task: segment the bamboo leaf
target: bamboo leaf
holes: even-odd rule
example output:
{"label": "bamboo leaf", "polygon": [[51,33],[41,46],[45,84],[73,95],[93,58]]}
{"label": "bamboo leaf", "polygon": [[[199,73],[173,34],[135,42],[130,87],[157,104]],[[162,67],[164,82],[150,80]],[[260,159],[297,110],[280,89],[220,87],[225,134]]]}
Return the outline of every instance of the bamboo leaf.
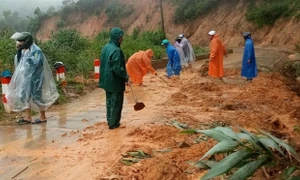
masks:
{"label": "bamboo leaf", "polygon": [[192,161],[188,161],[187,163],[193,167],[195,167],[199,169],[209,169],[209,166],[204,163],[205,162],[200,161],[196,162],[196,163]]}
{"label": "bamboo leaf", "polygon": [[246,130],[242,128],[241,127],[241,131],[244,133],[245,133],[250,136],[253,141],[254,141],[256,145],[253,144],[254,147],[256,148],[260,148],[267,152],[269,154],[273,156],[272,150],[271,152],[270,149],[260,142],[258,138],[254,135]]}
{"label": "bamboo leaf", "polygon": [[223,133],[219,131],[213,130],[197,130],[198,133],[202,133],[218,141],[223,141],[227,140],[228,141],[232,140],[232,139],[228,137],[228,136]]}
{"label": "bamboo leaf", "polygon": [[293,166],[291,167],[289,167],[284,170],[281,176],[283,180],[284,179],[288,179],[297,169],[297,167]]}
{"label": "bamboo leaf", "polygon": [[275,141],[267,137],[261,137],[257,139],[266,147],[270,147],[277,150],[279,152],[283,155],[284,155],[284,154],[278,145]]}
{"label": "bamboo leaf", "polygon": [[248,131],[242,128],[241,127],[241,132],[245,133],[246,134],[256,143],[258,142],[257,137]]}
{"label": "bamboo leaf", "polygon": [[201,160],[206,157],[214,154],[219,153],[226,152],[235,148],[240,144],[234,141],[230,140],[231,141],[222,141],[217,144],[206,153],[200,160]]}
{"label": "bamboo leaf", "polygon": [[209,168],[211,168],[218,163],[215,161],[210,161],[202,160],[202,162],[206,164]]}
{"label": "bamboo leaf", "polygon": [[235,167],[238,163],[248,158],[252,153],[252,151],[245,149],[231,154],[213,166],[212,169],[207,172],[201,179],[202,180],[207,180],[228,172],[231,168]]}
{"label": "bamboo leaf", "polygon": [[197,130],[193,129],[186,129],[188,130],[184,130],[179,133],[188,134],[197,134],[198,133]]}
{"label": "bamboo leaf", "polygon": [[235,140],[239,140],[239,138],[235,132],[230,128],[226,127],[217,127],[213,129],[219,131],[220,131],[229,137]]}
{"label": "bamboo leaf", "polygon": [[254,141],[252,137],[251,139],[251,136],[245,133],[238,133],[237,135],[241,141],[243,140],[247,140],[249,144],[250,143],[254,148],[258,149],[256,148],[259,148],[255,141]]}
{"label": "bamboo leaf", "polygon": [[260,131],[260,132],[274,140],[275,142],[279,144],[279,146],[280,146],[286,149],[286,151],[291,152],[293,156],[297,159],[298,159],[298,156],[294,148],[288,144],[284,142],[280,139],[274,136],[273,136],[269,133],[265,132],[261,130]]}
{"label": "bamboo leaf", "polygon": [[195,167],[199,169],[207,169],[211,168],[218,163],[215,161],[210,161],[203,160],[196,162],[190,161],[186,162],[193,167]]}
{"label": "bamboo leaf", "polygon": [[[249,159],[244,160],[238,163],[235,167],[236,168],[240,168],[249,163],[253,161],[253,160],[249,158]],[[254,155],[250,156],[253,157],[253,156]]]}
{"label": "bamboo leaf", "polygon": [[248,134],[244,133],[238,133],[237,135],[241,141],[242,139],[250,141],[250,140],[254,141],[253,140]]}
{"label": "bamboo leaf", "polygon": [[259,159],[249,163],[245,165],[241,168],[236,171],[229,179],[230,180],[242,180],[246,179],[251,176],[252,176],[255,171],[265,163],[268,159],[268,157],[267,156],[263,156],[263,157]]}

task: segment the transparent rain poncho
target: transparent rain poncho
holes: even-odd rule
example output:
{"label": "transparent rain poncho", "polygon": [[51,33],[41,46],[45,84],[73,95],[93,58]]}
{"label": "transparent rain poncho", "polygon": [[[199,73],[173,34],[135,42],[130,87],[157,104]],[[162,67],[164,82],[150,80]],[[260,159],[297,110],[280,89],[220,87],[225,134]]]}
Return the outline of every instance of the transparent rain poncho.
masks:
{"label": "transparent rain poncho", "polygon": [[195,61],[195,56],[192,46],[185,37],[183,37],[180,44],[183,50],[184,55],[185,59],[184,58],[185,63],[183,64],[188,63],[186,64],[191,63]]}
{"label": "transparent rain poncho", "polygon": [[176,41],[174,45],[174,46],[178,52],[180,57],[180,63],[182,67],[187,67],[188,65],[187,60],[186,62],[184,54],[183,49],[180,43]]}
{"label": "transparent rain poncho", "polygon": [[59,96],[54,79],[52,73],[51,69],[47,61],[40,48],[36,45],[32,44],[28,50],[23,49],[21,56],[18,61],[17,54],[15,60],[15,70],[8,86],[8,92],[6,95],[7,100],[11,110],[14,112],[19,112],[29,108],[39,111],[45,110],[55,103]]}

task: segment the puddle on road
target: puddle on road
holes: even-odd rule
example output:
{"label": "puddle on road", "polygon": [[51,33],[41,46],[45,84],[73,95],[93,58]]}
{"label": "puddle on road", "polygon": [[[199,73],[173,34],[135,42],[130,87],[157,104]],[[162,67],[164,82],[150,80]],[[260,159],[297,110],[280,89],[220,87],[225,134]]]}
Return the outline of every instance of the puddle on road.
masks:
{"label": "puddle on road", "polygon": [[[44,147],[48,144],[57,141],[62,144],[71,143],[75,141],[79,136],[72,136],[68,138],[61,138],[63,134],[68,134],[79,131],[88,126],[90,126],[97,122],[101,122],[106,121],[105,92],[100,89],[96,89],[96,90],[81,98],[73,101],[74,102],[68,104],[55,106],[46,112],[49,118],[47,123],[33,125],[29,124],[27,125],[5,126],[0,126],[0,148],[10,145],[16,146],[20,148],[31,149]],[[131,93],[130,88],[126,89],[122,116],[126,116],[127,112],[133,111],[133,106],[135,102]],[[140,87],[133,86],[133,90],[140,102],[152,98],[147,96],[146,92]]]}

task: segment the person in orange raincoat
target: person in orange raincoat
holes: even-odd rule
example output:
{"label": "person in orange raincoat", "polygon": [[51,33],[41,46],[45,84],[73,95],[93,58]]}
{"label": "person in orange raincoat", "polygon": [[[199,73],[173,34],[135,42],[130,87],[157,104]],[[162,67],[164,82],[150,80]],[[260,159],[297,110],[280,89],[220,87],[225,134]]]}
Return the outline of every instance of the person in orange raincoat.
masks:
{"label": "person in orange raincoat", "polygon": [[152,49],[149,49],[145,51],[140,51],[133,54],[129,59],[126,65],[127,72],[132,82],[132,84],[136,84],[142,86],[143,86],[143,77],[150,71],[152,74],[157,75],[156,71],[153,68],[151,64],[151,60],[153,56],[154,53],[153,53]]}
{"label": "person in orange raincoat", "polygon": [[208,33],[211,38],[210,49],[210,55],[209,70],[208,75],[214,77],[218,78],[222,78],[224,75],[223,62],[223,58],[224,54],[227,57],[225,48],[222,42],[219,38],[219,35],[215,33],[217,32],[212,30]]}

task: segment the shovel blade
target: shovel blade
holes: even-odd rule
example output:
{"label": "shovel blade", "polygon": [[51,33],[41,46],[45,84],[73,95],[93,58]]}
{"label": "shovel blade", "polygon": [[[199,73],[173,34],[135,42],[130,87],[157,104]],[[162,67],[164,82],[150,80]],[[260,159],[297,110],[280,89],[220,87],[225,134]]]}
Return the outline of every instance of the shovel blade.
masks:
{"label": "shovel blade", "polygon": [[141,102],[137,102],[134,106],[134,110],[137,111],[142,110],[145,106],[145,104]]}

